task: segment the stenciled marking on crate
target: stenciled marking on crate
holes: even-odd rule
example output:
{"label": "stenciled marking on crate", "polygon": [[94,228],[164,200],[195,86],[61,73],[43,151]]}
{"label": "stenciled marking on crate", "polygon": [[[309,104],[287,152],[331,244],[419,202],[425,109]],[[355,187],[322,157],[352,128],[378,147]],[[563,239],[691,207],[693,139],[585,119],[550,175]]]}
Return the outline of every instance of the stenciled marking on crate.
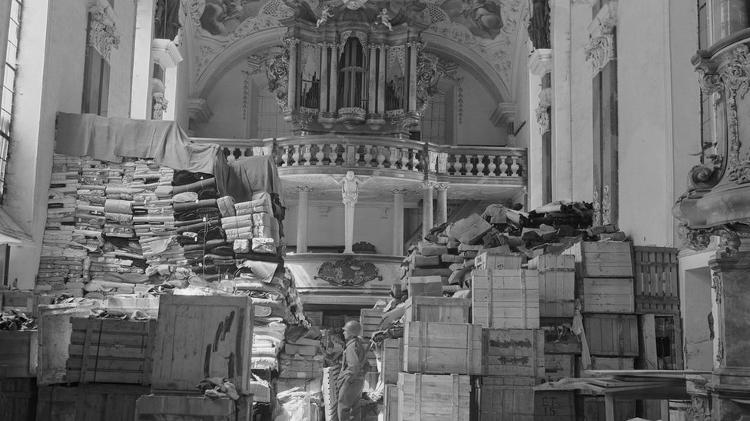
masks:
{"label": "stenciled marking on crate", "polygon": [[502,348],[511,348],[524,347],[528,348],[532,347],[532,343],[529,339],[517,340],[493,340],[489,340],[489,344],[491,347]]}
{"label": "stenciled marking on crate", "polygon": [[[211,369],[212,354],[220,354],[220,345],[226,342],[226,335],[231,331],[235,316],[235,312],[233,309],[224,319],[218,323],[214,337],[214,341],[206,346],[206,352],[204,362],[204,377],[210,377]],[[237,363],[236,358],[236,351],[231,351],[230,349],[228,355],[221,357],[226,360],[227,368],[226,372],[228,378],[233,378],[235,375],[235,367]],[[242,325],[238,328],[241,329]]]}

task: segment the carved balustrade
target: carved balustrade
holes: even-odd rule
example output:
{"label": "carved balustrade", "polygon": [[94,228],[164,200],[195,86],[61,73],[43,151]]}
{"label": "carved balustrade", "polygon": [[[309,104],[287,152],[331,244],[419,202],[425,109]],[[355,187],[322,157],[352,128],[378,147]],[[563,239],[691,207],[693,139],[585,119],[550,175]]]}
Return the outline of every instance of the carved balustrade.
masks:
{"label": "carved balustrade", "polygon": [[527,163],[526,150],[522,148],[502,147],[446,146],[409,140],[374,138],[339,138],[328,136],[311,136],[286,139],[272,139],[254,140],[197,138],[192,141],[220,144],[229,161],[251,156],[272,156],[280,169],[293,169],[298,170],[309,167],[311,173],[315,173],[315,168],[368,169],[383,169],[405,171],[412,173],[423,173],[427,171],[429,175],[448,177],[494,177],[521,180],[526,177]]}

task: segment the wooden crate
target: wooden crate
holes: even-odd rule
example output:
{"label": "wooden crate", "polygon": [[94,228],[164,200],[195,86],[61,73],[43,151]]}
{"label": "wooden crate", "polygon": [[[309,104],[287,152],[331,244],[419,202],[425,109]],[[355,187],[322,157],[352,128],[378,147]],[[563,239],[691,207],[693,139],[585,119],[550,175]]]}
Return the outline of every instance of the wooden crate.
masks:
{"label": "wooden crate", "polygon": [[580,278],[591,277],[633,277],[633,265],[631,253],[631,242],[604,242],[580,242],[565,250],[563,254],[574,255],[576,263],[576,272]]}
{"label": "wooden crate", "polygon": [[469,316],[471,304],[471,299],[416,296],[408,298],[405,304],[406,308],[404,321],[440,322],[445,323],[469,323]]}
{"label": "wooden crate", "polygon": [[575,367],[576,356],[572,354],[545,354],[545,377],[547,382],[553,382],[565,378],[572,378],[577,377]]}
{"label": "wooden crate", "polygon": [[136,401],[139,396],[149,393],[149,389],[143,386],[135,385],[107,384],[91,384],[72,387],[59,385],[39,387],[36,421],[83,421],[96,420],[119,421],[130,421],[134,420]]}
{"label": "wooden crate", "polygon": [[420,296],[425,296],[442,297],[442,288],[443,284],[441,276],[411,276],[406,279],[407,292],[409,297]]}
{"label": "wooden crate", "polygon": [[360,309],[360,323],[362,327],[362,338],[372,338],[372,335],[377,331],[380,324],[382,320],[383,313],[382,309]]}
{"label": "wooden crate", "polygon": [[402,369],[404,360],[403,353],[403,338],[397,339],[385,339],[383,343],[382,366],[382,372],[384,383],[389,384],[396,384],[398,380],[398,374]]}
{"label": "wooden crate", "polygon": [[635,309],[633,283],[633,278],[584,278],[582,281],[583,289],[583,293],[581,298],[583,306],[583,311],[589,313],[634,313]]}
{"label": "wooden crate", "polygon": [[398,386],[398,421],[420,421],[424,420],[439,421],[470,421],[470,396],[471,390],[470,377],[465,375],[438,375],[399,373]]}
{"label": "wooden crate", "polygon": [[481,380],[481,386],[479,392],[479,421],[494,421],[498,420],[509,421],[534,421],[534,400],[533,379],[520,377],[504,377],[484,376]]}
{"label": "wooden crate", "polygon": [[28,330],[26,331],[0,331],[0,379],[7,378],[17,378],[36,377],[37,373],[38,359],[38,330]]}
{"label": "wooden crate", "polygon": [[534,421],[574,421],[576,413],[575,408],[575,395],[573,391],[535,391],[534,396]]}
{"label": "wooden crate", "polygon": [[476,270],[472,271],[472,322],[487,328],[536,329],[540,327],[539,314],[539,291],[537,271],[518,269],[520,270],[494,270],[486,274],[482,274]]}
{"label": "wooden crate", "polygon": [[384,392],[384,401],[382,409],[382,417],[379,418],[379,420],[384,421],[399,421],[398,414],[399,405],[398,394],[398,386],[394,384],[386,384]]}
{"label": "wooden crate", "polygon": [[153,351],[152,378],[152,389],[157,390],[175,390],[194,391],[196,386],[204,377],[219,377],[228,378],[236,387],[240,394],[248,389],[248,383],[252,377],[250,371],[251,342],[253,327],[253,309],[250,297],[242,296],[188,296],[162,295],[160,299],[159,314]]}
{"label": "wooden crate", "polygon": [[312,326],[320,328],[323,326],[323,312],[321,311],[305,311],[304,313],[306,318],[310,322]]}
{"label": "wooden crate", "polygon": [[597,314],[595,315],[586,315],[583,319],[585,332],[591,355],[600,356],[630,356],[635,357],[639,356],[638,322],[636,315]]}
{"label": "wooden crate", "polygon": [[32,377],[25,378],[4,378],[0,379],[0,420],[34,420],[36,416],[37,394],[36,378]]}
{"label": "wooden crate", "polygon": [[482,352],[483,364],[482,375],[489,376],[513,376],[530,377],[541,380],[545,374],[544,339],[544,332],[539,329],[483,329],[483,348]]}
{"label": "wooden crate", "polygon": [[[580,405],[582,417],[581,421],[607,421],[605,409],[605,398],[598,396],[580,396],[581,401]],[[614,399],[614,420],[628,420],[636,417],[636,404],[635,400],[626,400]]]}
{"label": "wooden crate", "polygon": [[42,305],[38,306],[39,346],[39,363],[37,377],[37,384],[44,385],[67,383],[67,362],[72,330],[71,317],[88,317],[95,305],[94,301],[84,303],[76,303],[49,305]]}
{"label": "wooden crate", "polygon": [[9,290],[0,290],[0,309],[3,311],[9,311],[13,310],[25,313],[28,316],[36,316],[37,296],[31,291]]}
{"label": "wooden crate", "polygon": [[542,326],[545,333],[545,354],[581,354],[582,348],[579,338],[574,334],[570,328],[572,321],[565,320],[563,324],[560,320],[551,323],[553,324]]}
{"label": "wooden crate", "polygon": [[340,366],[333,367],[327,367],[323,369],[322,386],[323,403],[324,403],[325,420],[330,420],[337,419],[337,408],[338,396],[337,381],[340,370]]}
{"label": "wooden crate", "polygon": [[539,278],[540,310],[540,317],[573,317],[575,304],[575,260],[573,256],[569,255],[541,255],[534,260]]}
{"label": "wooden crate", "polygon": [[71,318],[73,329],[67,365],[67,381],[83,383],[113,383],[149,385],[151,374],[151,358],[156,320],[125,320],[78,318]]}
{"label": "wooden crate", "polygon": [[292,355],[281,353],[278,361],[279,369],[279,378],[296,379],[311,379],[321,376],[324,362],[322,358],[317,359],[311,356],[304,356]]}
{"label": "wooden crate", "polygon": [[241,396],[237,402],[228,397],[214,399],[199,395],[160,395],[148,394],[138,398],[135,405],[135,421],[156,421],[166,419],[177,419],[187,421],[200,421],[204,420],[219,421],[252,421],[252,396]]}
{"label": "wooden crate", "polygon": [[476,256],[474,260],[475,264],[475,270],[482,274],[487,274],[492,271],[499,270],[519,270],[524,261],[522,256],[508,255],[491,255],[486,252],[482,252]]}
{"label": "wooden crate", "polygon": [[591,377],[583,372],[586,370],[633,370],[635,367],[635,359],[630,357],[601,357],[591,356],[591,367],[587,368],[583,365],[581,358],[577,358],[577,363],[581,370],[580,377]]}
{"label": "wooden crate", "polygon": [[404,358],[403,371],[415,373],[442,374],[471,374],[478,375],[482,373],[482,329],[479,325],[420,322],[406,322],[404,330]]}
{"label": "wooden crate", "polygon": [[634,246],[635,296],[636,312],[640,314],[650,313],[655,314],[679,314],[679,289],[677,248]]}

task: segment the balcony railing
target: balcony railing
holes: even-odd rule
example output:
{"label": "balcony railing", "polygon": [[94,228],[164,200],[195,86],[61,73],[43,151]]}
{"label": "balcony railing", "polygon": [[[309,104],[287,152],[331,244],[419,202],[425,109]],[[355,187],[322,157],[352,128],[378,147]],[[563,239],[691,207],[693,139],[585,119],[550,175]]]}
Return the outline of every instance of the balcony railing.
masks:
{"label": "balcony railing", "polygon": [[502,177],[520,180],[526,178],[527,166],[526,149],[509,147],[453,146],[439,145],[410,140],[388,139],[372,137],[343,138],[328,136],[306,136],[286,139],[245,140],[235,139],[193,138],[195,142],[216,143],[223,147],[228,159],[239,159],[246,156],[272,155],[280,169],[301,169],[305,167],[355,169],[387,169],[423,173],[427,170],[428,174],[453,177]]}

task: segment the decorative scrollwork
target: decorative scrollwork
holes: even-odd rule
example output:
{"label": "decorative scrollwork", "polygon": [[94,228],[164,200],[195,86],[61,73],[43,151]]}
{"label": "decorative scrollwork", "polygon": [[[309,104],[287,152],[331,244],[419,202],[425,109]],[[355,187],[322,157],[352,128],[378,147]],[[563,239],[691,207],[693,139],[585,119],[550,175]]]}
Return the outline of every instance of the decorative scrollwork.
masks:
{"label": "decorative scrollwork", "polygon": [[587,61],[591,62],[594,75],[598,74],[609,62],[615,58],[615,52],[614,37],[610,34],[605,34],[600,36],[591,38],[589,42],[585,47],[585,55]]}
{"label": "decorative scrollwork", "polygon": [[119,48],[120,38],[114,20],[110,14],[111,12],[108,6],[96,3],[88,9],[91,17],[88,35],[88,43],[107,61],[109,61],[111,50]]}
{"label": "decorative scrollwork", "polygon": [[719,236],[721,241],[719,245],[722,250],[719,250],[725,255],[732,255],[738,252],[741,244],[740,236],[736,230],[725,225],[705,228],[691,228],[684,224],[679,227],[679,230],[684,242],[687,247],[696,250],[702,250],[708,247],[711,242],[711,236]]}
{"label": "decorative scrollwork", "polygon": [[716,297],[715,296],[715,301],[718,305],[722,302],[722,298],[723,286],[722,277],[720,273],[716,271],[711,271],[711,288],[714,289]]}
{"label": "decorative scrollwork", "polygon": [[287,49],[282,52],[271,57],[268,61],[266,72],[269,84],[268,88],[275,96],[279,107],[284,111],[289,111],[288,102],[289,62],[289,53]]}
{"label": "decorative scrollwork", "polygon": [[691,404],[686,411],[687,415],[691,417],[695,421],[709,421],[711,413],[710,402],[709,398],[707,396],[697,395],[691,395]]}
{"label": "decorative scrollwork", "polygon": [[375,280],[382,281],[382,277],[379,273],[377,268],[374,264],[367,262],[363,262],[353,256],[347,256],[340,260],[326,262],[322,263],[315,278],[324,280],[334,285],[347,287],[354,286],[361,286],[367,282]]}
{"label": "decorative scrollwork", "polygon": [[721,364],[724,360],[725,355],[724,342],[722,338],[718,338],[717,343],[717,347],[716,354],[715,358],[717,363]]}

